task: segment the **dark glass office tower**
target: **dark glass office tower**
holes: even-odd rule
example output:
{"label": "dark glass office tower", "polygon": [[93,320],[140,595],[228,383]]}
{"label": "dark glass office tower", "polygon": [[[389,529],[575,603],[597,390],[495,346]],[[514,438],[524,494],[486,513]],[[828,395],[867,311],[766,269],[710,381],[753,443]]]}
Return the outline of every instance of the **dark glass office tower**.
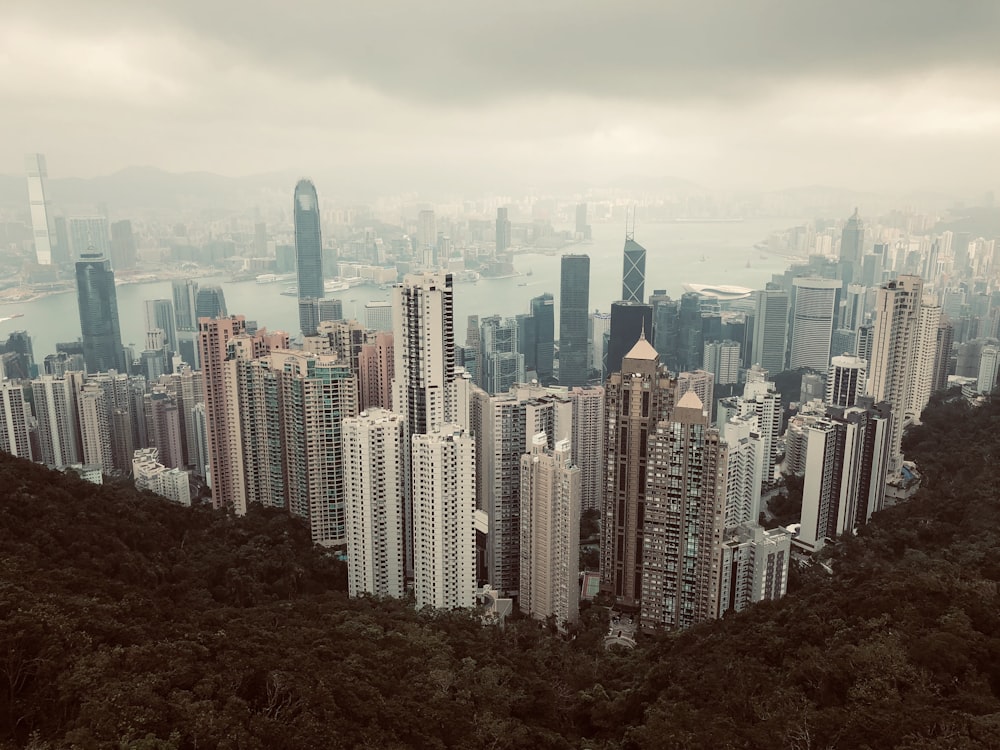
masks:
{"label": "dark glass office tower", "polygon": [[217,286],[209,286],[198,289],[196,297],[195,310],[196,314],[195,318],[196,322],[202,318],[214,319],[228,317],[224,295],[222,288]]}
{"label": "dark glass office tower", "polygon": [[198,327],[196,313],[196,299],[199,286],[196,280],[173,280],[172,285],[173,304],[176,324],[176,329],[180,331],[196,331]]}
{"label": "dark glass office tower", "polygon": [[559,381],[560,385],[571,387],[585,385],[589,375],[588,356],[589,289],[590,265],[590,256],[568,254],[561,257],[560,322],[560,356]]}
{"label": "dark glass office tower", "polygon": [[[324,295],[324,283],[322,263],[322,245],[317,191],[310,180],[300,180],[295,187],[294,198],[294,219],[296,258],[299,299],[321,299]],[[304,335],[312,335],[316,333],[312,315],[302,315],[307,311],[300,306],[300,329]]]}
{"label": "dark glass office tower", "polygon": [[[624,254],[622,300],[626,302],[634,302],[641,303],[645,301],[644,292],[646,253],[646,249],[637,243],[629,236],[625,239]],[[609,370],[613,372],[618,370]]]}
{"label": "dark glass office tower", "polygon": [[548,385],[554,382],[554,303],[553,294],[545,293],[532,299],[530,303],[531,316],[533,320],[534,346],[535,357],[534,362],[539,382],[544,385]]}
{"label": "dark glass office tower", "polygon": [[121,336],[114,275],[110,260],[100,253],[82,253],[76,265],[76,279],[85,368],[90,374],[114,369],[123,372],[127,371]]}
{"label": "dark glass office tower", "polygon": [[653,309],[651,305],[635,302],[620,301],[612,303],[609,342],[606,359],[606,369],[609,374],[621,371],[623,358],[637,343],[644,331],[647,342],[653,338]]}

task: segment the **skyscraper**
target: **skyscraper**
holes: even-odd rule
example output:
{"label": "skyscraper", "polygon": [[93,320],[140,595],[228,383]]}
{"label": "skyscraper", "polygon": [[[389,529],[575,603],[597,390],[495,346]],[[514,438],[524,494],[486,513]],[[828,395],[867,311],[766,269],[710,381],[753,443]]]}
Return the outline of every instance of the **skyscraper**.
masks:
{"label": "skyscraper", "polygon": [[78,419],[75,394],[72,388],[72,381],[50,375],[45,375],[32,381],[33,398],[38,425],[39,441],[41,452],[40,460],[47,465],[59,469],[71,464],[80,462],[78,443]]}
{"label": "skyscraper", "polygon": [[472,423],[477,442],[477,507],[486,513],[489,526],[488,546],[486,552],[486,571],[490,585],[505,595],[514,595],[519,585],[521,485],[517,482],[521,456],[530,451],[532,435],[546,433],[551,448],[557,441],[570,438],[572,431],[573,405],[562,388],[548,388],[537,385],[521,385],[503,394],[491,396],[477,389],[472,396]]}
{"label": "skyscraper", "polygon": [[195,311],[195,323],[205,318],[212,319],[227,317],[228,313],[223,289],[218,286],[206,286],[198,289],[196,294]]}
{"label": "skyscraper", "polygon": [[646,480],[649,436],[654,434],[658,423],[668,418],[674,404],[675,384],[653,348],[642,336],[623,359],[621,372],[610,373],[605,389],[605,434],[604,443],[606,454],[602,558],[601,571],[603,588],[627,606],[638,606],[643,590],[644,511],[646,500]]}
{"label": "skyscraper", "polygon": [[739,525],[723,542],[720,558],[720,574],[719,617],[730,611],[741,612],[754,602],[780,599],[786,594],[792,534],[781,528],[766,530],[756,524]]}
{"label": "skyscraper", "polygon": [[[294,216],[296,261],[299,299],[318,299],[324,297],[324,282],[322,260],[322,243],[318,199],[316,189],[311,181],[303,179],[296,184],[294,195]],[[315,331],[315,327],[310,328],[309,320],[305,320],[300,317],[300,330],[305,335],[312,335]]]}
{"label": "skyscraper", "polygon": [[143,449],[137,449],[134,453],[132,465],[132,472],[137,489],[143,489],[153,492],[181,505],[190,506],[191,502],[190,493],[190,480],[189,473],[180,469],[168,467],[159,460],[157,447],[151,447]]}
{"label": "skyscraper", "polygon": [[441,609],[472,608],[475,597],[475,540],[473,522],[475,503],[475,442],[473,437],[459,426],[444,424],[433,434],[417,434],[412,437],[412,478],[413,558],[415,604],[418,609],[427,606]]}
{"label": "skyscraper", "polygon": [[33,460],[29,430],[31,408],[25,398],[23,386],[10,381],[5,381],[0,384],[0,450],[17,457]]}
{"label": "skyscraper", "polygon": [[487,392],[494,394],[506,391],[514,385],[525,381],[524,355],[519,352],[517,320],[510,318],[502,319],[497,315],[482,319],[481,325],[479,362],[480,370],[480,384]]}
{"label": "skyscraper", "polygon": [[588,379],[589,371],[587,359],[587,333],[589,310],[590,256],[566,254],[561,257],[559,382],[563,386],[571,387],[585,385]]}
{"label": "skyscraper", "polygon": [[859,217],[857,207],[845,225],[842,231],[840,249],[840,261],[853,264],[854,268],[860,270],[861,266],[864,247],[864,226]]}
{"label": "skyscraper", "polygon": [[394,320],[394,410],[407,420],[409,435],[428,433],[448,421],[464,422],[454,411],[456,405],[450,401],[448,387],[455,379],[454,304],[451,274],[426,273],[406,275],[403,283],[393,288]]}
{"label": "skyscraper", "polygon": [[713,375],[716,384],[722,386],[735,384],[739,382],[740,359],[740,343],[730,340],[705,342],[704,349],[703,369]]}
{"label": "skyscraper", "polygon": [[600,510],[604,494],[605,430],[604,420],[605,410],[605,392],[603,386],[577,387],[568,390],[573,408],[573,434],[571,438],[572,462],[581,469],[581,510]]}
{"label": "skyscraper", "polygon": [[172,287],[173,305],[177,329],[181,331],[197,331],[198,327],[197,304],[198,282],[193,280],[173,280]]}
{"label": "skyscraper", "polygon": [[174,309],[172,301],[168,299],[145,300],[145,323],[147,332],[158,329],[163,331],[166,344],[173,353],[178,351]]}
{"label": "skyscraper", "polygon": [[421,252],[428,248],[435,248],[437,243],[437,234],[435,214],[433,210],[421,210],[418,216],[418,232],[417,236],[418,244],[418,258],[423,256]]}
{"label": "skyscraper", "polygon": [[943,321],[938,325],[935,340],[934,372],[931,387],[932,392],[943,389],[947,387],[953,338],[953,328],[951,323]]}
{"label": "skyscraper", "polygon": [[631,234],[627,234],[623,252],[624,258],[622,296],[622,300],[626,302],[645,303],[644,291],[646,258],[646,249],[634,241]]}
{"label": "skyscraper", "polygon": [[404,499],[409,459],[404,450],[406,426],[402,416],[377,408],[362,412],[359,416],[343,419],[348,572],[349,594],[353,596],[364,594],[402,598],[405,593]]}
{"label": "skyscraper", "polygon": [[830,406],[835,406],[844,408],[854,406],[859,397],[863,396],[865,392],[867,373],[867,362],[855,356],[846,355],[832,357],[827,377],[825,402]]}
{"label": "skyscraper", "polygon": [[895,420],[887,403],[873,404],[870,398],[863,397],[857,406],[844,410],[833,408],[827,409],[827,416],[807,427],[806,462],[800,532],[795,543],[812,551],[822,547],[826,539],[852,532],[855,528],[868,522],[872,514],[883,508],[890,449],[890,423]]}
{"label": "skyscraper", "polygon": [[57,243],[56,231],[53,217],[46,195],[47,167],[44,154],[36,154],[26,155],[25,162],[26,166],[31,219],[36,261],[39,265],[51,265],[53,261],[53,250]]}
{"label": "skyscraper", "polygon": [[755,312],[752,353],[752,362],[746,362],[748,367],[752,364],[758,364],[768,372],[777,374],[784,370],[787,345],[789,296],[786,291],[779,289],[766,289],[753,292]]}
{"label": "skyscraper", "polygon": [[530,300],[530,312],[533,323],[534,337],[534,364],[539,382],[544,385],[548,385],[554,382],[554,345],[555,337],[554,300],[552,294],[545,293]]}
{"label": "skyscraper", "polygon": [[650,341],[654,335],[652,323],[653,307],[642,302],[617,301],[611,304],[610,332],[609,341],[605,362],[608,374],[620,371],[623,357],[643,335]]}
{"label": "skyscraper", "polygon": [[611,325],[611,313],[603,313],[596,311],[590,315],[590,322],[588,335],[589,361],[590,369],[598,374],[602,383],[605,378],[605,373],[607,352],[605,346],[610,335]]}
{"label": "skyscraper", "polygon": [[[918,352],[933,352],[936,344],[937,327],[921,326],[921,313],[923,282],[918,276],[904,275],[880,287],[876,300],[873,337],[867,388],[867,393],[877,402],[885,401],[890,405],[892,416],[891,436],[889,448],[889,475],[897,475],[902,465],[901,441],[904,427],[913,418],[919,419],[916,395],[928,389],[917,382],[919,378],[932,372],[918,361]],[[936,337],[929,345],[920,340],[922,335]]]}
{"label": "skyscraper", "polygon": [[509,248],[511,244],[511,223],[508,217],[508,210],[505,206],[497,208],[496,229],[496,253],[500,254],[506,252]]}
{"label": "skyscraper", "polygon": [[114,274],[109,260],[101,254],[84,253],[76,264],[76,284],[85,364],[88,372],[95,373],[115,369],[123,372],[127,369],[121,338]]}
{"label": "skyscraper", "polygon": [[107,219],[103,216],[91,216],[89,217],[72,217],[68,219],[68,230],[74,258],[80,260],[85,253],[99,253],[110,259],[111,246]]}
{"label": "skyscraper", "polygon": [[717,430],[709,426],[703,405],[693,391],[681,397],[668,420],[659,422],[649,438],[646,484],[643,502],[641,584],[641,623],[646,627],[683,628],[715,617],[718,610],[719,582],[718,556],[725,523],[726,449]]}
{"label": "skyscraper", "polygon": [[376,300],[365,303],[365,327],[370,330],[391,332],[393,327],[392,320],[392,303],[388,301],[380,301]]}
{"label": "skyscraper", "polygon": [[392,331],[377,331],[374,335],[374,340],[362,345],[358,360],[359,400],[359,412],[376,407],[389,409],[391,405],[392,382],[394,377],[394,344]]}
{"label": "skyscraper", "polygon": [[580,471],[572,462],[569,440],[558,441],[551,450],[545,433],[532,436],[529,453],[520,458],[520,569],[519,606],[525,614],[542,620],[553,615],[558,624],[571,623],[578,619],[579,581]]}
{"label": "skyscraper", "polygon": [[825,372],[829,364],[832,335],[838,308],[839,293],[842,285],[839,280],[820,278],[794,278],[793,283],[795,291],[790,362],[790,369],[808,368],[820,372]]}
{"label": "skyscraper", "polygon": [[240,515],[245,514],[247,498],[244,469],[243,436],[241,427],[238,376],[238,359],[251,359],[265,354],[272,348],[287,348],[287,335],[280,334],[270,337],[264,332],[251,337],[246,334],[246,321],[242,315],[223,318],[202,318],[199,322],[199,346],[204,382],[207,459],[213,506],[231,510]]}
{"label": "skyscraper", "polygon": [[111,224],[110,229],[110,258],[112,262],[112,267],[117,270],[130,269],[136,267],[137,257],[137,251],[136,244],[132,229],[131,220],[121,220]]}

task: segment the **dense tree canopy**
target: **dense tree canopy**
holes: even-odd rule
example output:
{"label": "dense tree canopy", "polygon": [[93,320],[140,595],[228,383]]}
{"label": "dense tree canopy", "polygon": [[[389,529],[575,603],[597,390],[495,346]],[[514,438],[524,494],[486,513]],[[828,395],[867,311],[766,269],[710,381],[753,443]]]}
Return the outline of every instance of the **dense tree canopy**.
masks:
{"label": "dense tree canopy", "polygon": [[908,433],[905,450],[924,469],[926,486],[912,502],[879,513],[872,524],[831,550],[832,577],[816,566],[798,572],[788,598],[686,632],[646,637],[634,652],[603,651],[600,611],[588,610],[576,635],[566,640],[522,619],[494,629],[466,613],[416,612],[405,602],[347,598],[343,565],[309,543],[308,531],[280,512],[255,509],[241,520],[202,508],[185,509],[123,486],[98,488],[4,455],[0,462],[0,746],[42,748],[348,748],[457,747],[622,748],[995,748],[1000,731],[1000,560],[1000,503],[991,475],[1000,447],[1000,403],[972,409],[936,396],[921,426]]}

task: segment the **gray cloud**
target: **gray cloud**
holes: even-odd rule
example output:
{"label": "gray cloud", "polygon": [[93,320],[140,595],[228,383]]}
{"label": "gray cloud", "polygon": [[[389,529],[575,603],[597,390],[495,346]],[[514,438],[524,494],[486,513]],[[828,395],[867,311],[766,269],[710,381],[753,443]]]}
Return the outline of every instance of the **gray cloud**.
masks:
{"label": "gray cloud", "polygon": [[83,16],[116,26],[137,22],[154,29],[166,26],[214,51],[215,64],[251,63],[303,79],[339,77],[397,96],[457,103],[536,94],[561,94],[658,99],[681,97],[747,97],[789,81],[816,78],[844,80],[916,75],[943,68],[997,68],[1000,64],[1000,4],[993,0],[911,0],[904,2],[785,0],[592,3],[566,0],[516,0],[507,3],[441,2],[402,3],[309,1],[296,3],[175,0],[148,4],[108,0],[51,8],[52,20]]}
{"label": "gray cloud", "polygon": [[96,174],[129,164],[153,164],[176,170],[212,170],[235,174],[294,168],[408,174],[411,187],[430,171],[489,181],[499,175],[533,184],[550,179],[600,181],[625,174],[678,175],[727,185],[818,182],[940,185],[987,184],[983,154],[1000,152],[1000,3],[995,0],[889,2],[761,0],[602,3],[561,0],[504,3],[256,2],[173,0],[167,3],[137,3],[130,0],[52,0],[5,10],[0,33],[0,95],[7,106],[0,127],[0,171],[18,171],[23,151],[50,151],[50,168]]}

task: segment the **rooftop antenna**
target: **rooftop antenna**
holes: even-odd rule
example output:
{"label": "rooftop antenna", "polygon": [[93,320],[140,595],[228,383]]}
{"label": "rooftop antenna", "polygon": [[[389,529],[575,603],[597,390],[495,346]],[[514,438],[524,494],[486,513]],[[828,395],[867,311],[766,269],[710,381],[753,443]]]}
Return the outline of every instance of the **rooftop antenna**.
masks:
{"label": "rooftop antenna", "polygon": [[635,213],[635,206],[631,206],[632,218],[631,230],[629,226],[629,208],[626,209],[626,220],[625,237],[626,241],[634,241]]}

